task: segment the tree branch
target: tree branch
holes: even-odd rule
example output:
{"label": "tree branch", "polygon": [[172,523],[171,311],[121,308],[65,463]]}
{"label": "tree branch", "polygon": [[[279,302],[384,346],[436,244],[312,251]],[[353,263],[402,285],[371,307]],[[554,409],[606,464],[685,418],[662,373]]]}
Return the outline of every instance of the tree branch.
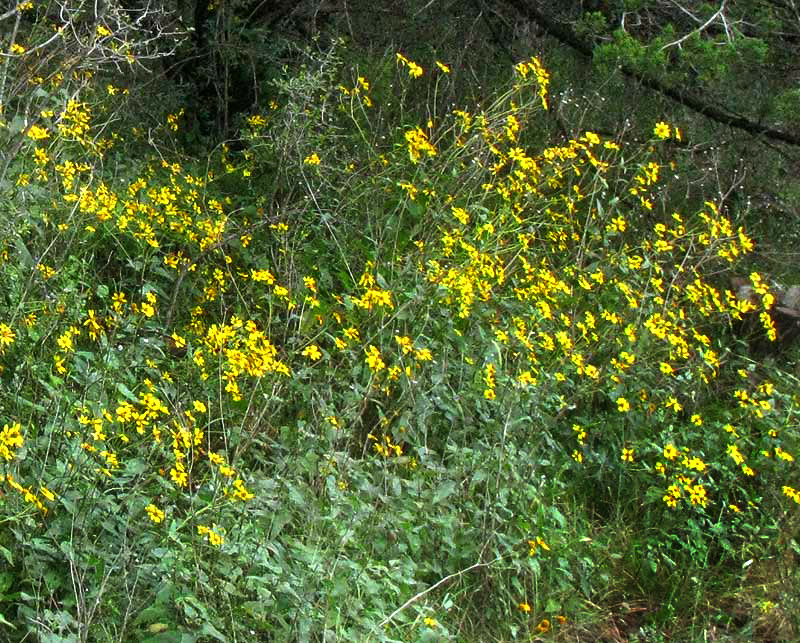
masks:
{"label": "tree branch", "polygon": [[[800,147],[800,136],[770,127],[741,116],[734,115],[716,106],[706,102],[680,89],[669,86],[624,64],[620,67],[624,74],[645,86],[712,120],[749,133],[755,136],[762,136],[768,139]],[[551,36],[589,58],[593,58],[593,49],[589,44],[582,40],[568,27],[555,21],[524,0],[504,0],[527,18],[537,23]]]}

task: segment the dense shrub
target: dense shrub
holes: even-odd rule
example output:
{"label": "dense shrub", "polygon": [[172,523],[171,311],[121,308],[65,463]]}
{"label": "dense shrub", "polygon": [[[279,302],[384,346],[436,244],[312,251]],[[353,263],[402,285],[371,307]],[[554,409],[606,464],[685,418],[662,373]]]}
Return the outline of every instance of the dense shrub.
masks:
{"label": "dense shrub", "polygon": [[[652,140],[631,145],[587,131],[576,140],[541,144],[535,131],[548,109],[548,73],[537,57],[515,65],[505,93],[478,107],[443,108],[438,98],[448,83],[448,65],[434,60],[425,68],[403,56],[352,74],[335,50],[309,55],[303,70],[275,84],[276,101],[244,122],[240,137],[200,160],[171,151],[186,115],[167,104],[150,132],[107,119],[119,94],[91,84],[74,96],[54,94],[34,126],[16,130],[19,147],[5,186],[2,353],[4,389],[0,446],[6,480],[0,546],[9,568],[0,577],[2,619],[22,640],[29,631],[43,640],[444,640],[576,635],[593,627],[591,605],[651,598],[648,626],[674,624],[676,611],[695,606],[708,578],[744,583],[753,559],[773,555],[800,494],[792,463],[798,437],[796,379],[767,360],[757,361],[731,328],[746,315],[756,316],[767,342],[775,339],[770,285],[747,261],[754,240],[710,200],[700,211],[678,212],[663,186],[678,126],[654,122]],[[745,273],[756,297],[737,298],[729,277]],[[761,597],[773,615],[787,599],[772,594]]]}

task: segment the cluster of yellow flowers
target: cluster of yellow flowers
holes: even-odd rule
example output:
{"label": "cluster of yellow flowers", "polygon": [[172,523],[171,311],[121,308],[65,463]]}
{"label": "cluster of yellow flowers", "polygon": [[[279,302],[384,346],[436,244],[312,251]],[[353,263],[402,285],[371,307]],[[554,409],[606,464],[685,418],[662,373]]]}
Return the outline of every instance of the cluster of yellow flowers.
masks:
{"label": "cluster of yellow flowers", "polygon": [[[757,272],[751,276],[755,304],[741,299],[731,290],[711,283],[700,267],[712,260],[730,264],[751,252],[755,245],[742,227],[737,227],[710,202],[690,220],[676,212],[665,218],[618,210],[603,214],[590,198],[595,180],[618,166],[620,146],[591,132],[532,156],[518,146],[521,134],[519,107],[513,101],[504,116],[455,112],[454,142],[493,178],[483,184],[483,202],[495,203],[479,221],[471,215],[469,204],[453,205],[454,197],[446,196],[455,225],[440,225],[437,244],[419,242],[420,258],[417,262],[426,280],[438,288],[438,302],[460,319],[491,320],[489,331],[505,348],[502,370],[490,362],[483,367],[484,399],[501,399],[503,386],[529,386],[546,375],[555,381],[562,400],[570,399],[583,378],[592,390],[605,383],[620,413],[657,414],[667,425],[680,421],[690,400],[673,383],[679,378],[694,378],[706,384],[720,376],[721,358],[701,320],[711,319],[721,327],[755,309],[769,338],[775,340],[776,331],[769,312],[776,299]],[[672,508],[685,496],[688,506],[705,508],[711,500],[706,477],[711,468],[697,456],[687,456],[674,471],[658,461],[650,470],[672,478],[663,499]],[[631,174],[629,193],[636,198],[642,213],[652,213],[658,192],[662,165],[649,159]],[[763,418],[774,409],[770,393],[760,394],[751,388],[734,391],[733,398],[754,417]],[[634,386],[651,365],[635,358],[645,343],[649,354],[661,356],[657,363],[662,379],[646,389]],[[521,84],[531,71],[546,98],[547,79],[534,60],[517,66]],[[398,183],[412,201],[421,193],[436,195],[433,183]],[[419,162],[423,149],[420,127],[408,138],[411,162]],[[657,138],[682,137],[679,128],[659,122],[654,131]],[[584,429],[573,458],[581,464],[586,454]],[[634,463],[634,445],[622,447],[622,461]],[[751,478],[756,472],[744,462],[737,462],[742,474]],[[629,245],[630,230],[643,231],[636,246]],[[564,263],[562,257],[586,257],[577,264]],[[695,412],[689,423],[700,427],[704,420]],[[533,210],[529,204],[543,202],[547,207]],[[608,355],[608,346],[616,347],[617,353]],[[641,457],[656,455],[646,449]]]}
{"label": "cluster of yellow flowers", "polygon": [[[588,131],[567,142],[534,152],[524,148],[526,113],[532,103],[548,108],[549,75],[537,57],[516,65],[516,96],[505,108],[487,113],[453,110],[449,128],[433,122],[407,128],[393,162],[412,171],[387,183],[400,197],[442,215],[413,242],[409,255],[392,257],[393,266],[408,266],[426,304],[447,319],[453,344],[471,332],[494,350],[478,355],[463,354],[463,366],[473,369],[477,401],[489,408],[541,388],[559,416],[570,414],[577,400],[606,398],[615,418],[669,429],[671,437],[703,423],[686,382],[711,383],[725,366],[704,322],[723,324],[758,312],[768,337],[776,337],[769,313],[776,299],[758,272],[749,276],[756,298],[745,301],[710,279],[703,264],[729,266],[753,250],[753,241],[710,201],[695,215],[657,213],[663,166],[650,158],[626,174],[619,143]],[[406,307],[420,303],[380,275],[381,260],[368,260],[352,288],[328,294],[309,273],[302,277],[252,254],[254,239],[272,238],[283,256],[291,253],[288,224],[255,208],[247,210],[214,192],[215,171],[189,172],[179,162],[153,161],[126,185],[115,186],[94,176],[86,159],[107,149],[93,133],[89,105],[71,99],[59,114],[46,114],[25,132],[32,150],[25,180],[50,181],[72,213],[52,233],[72,231],[150,261],[141,272],[163,278],[177,289],[167,306],[163,292],[143,282],[137,291],[124,284],[109,297],[90,300],[72,320],[55,322],[49,345],[56,375],[75,372],[81,346],[95,350],[143,336],[143,365],[133,393],[120,387],[86,402],[76,418],[81,433],[70,435],[99,479],[112,479],[143,451],[150,453],[159,476],[179,494],[193,495],[201,488],[219,491],[231,503],[254,499],[236,465],[236,457],[212,427],[206,402],[192,398],[191,408],[182,409],[174,380],[187,379],[186,390],[218,388],[211,397],[225,408],[253,407],[267,384],[279,387],[304,373],[340,372],[340,360],[369,381],[367,395],[389,395],[403,386],[411,388],[434,362],[433,346]],[[661,451],[624,437],[615,443],[616,462],[648,471],[667,506],[701,509],[713,502],[711,474],[721,469],[690,442],[673,437]],[[451,151],[481,182],[474,192],[443,195],[435,174],[420,171],[426,164],[451,163]],[[775,412],[774,391],[746,380],[729,398],[743,419],[761,419]],[[743,476],[756,476],[751,444],[731,426],[724,463]],[[568,448],[575,468],[592,463],[588,424],[575,421]],[[390,421],[368,438],[381,459],[403,454]],[[23,442],[19,423],[0,432],[0,456],[10,462]],[[619,182],[630,204],[600,207],[596,185]],[[338,88],[355,105],[372,106],[369,80],[359,75],[351,87]],[[223,146],[218,172],[246,174],[250,158],[237,167],[234,155]],[[152,502],[143,508],[154,526],[181,510]],[[57,138],[82,145],[86,154],[76,159],[42,142]],[[765,458],[788,463],[794,458],[776,434]],[[43,486],[38,496],[7,476],[7,482],[39,508],[50,492]],[[222,527],[197,525],[198,533],[217,547],[225,541]],[[302,157],[305,176],[321,174],[322,158],[314,151]],[[17,340],[17,332],[0,323],[0,355]],[[680,129],[659,122],[652,131],[657,139],[680,138]],[[415,79],[425,74],[420,66],[398,53],[397,61]],[[325,407],[317,416],[339,430],[339,409]],[[254,137],[267,123],[256,114],[246,121]],[[59,271],[39,262],[39,279],[55,279]],[[182,112],[167,115],[165,128],[177,132]],[[541,537],[529,541],[531,554],[549,549]],[[592,441],[605,439],[602,431],[591,430]],[[786,485],[784,493],[797,501],[797,492]],[[390,154],[375,161],[390,167]]]}
{"label": "cluster of yellow flowers", "polygon": [[416,63],[408,59],[400,53],[396,53],[396,59],[399,64],[407,68],[409,76],[414,78],[418,78],[422,76],[424,72],[422,68]]}

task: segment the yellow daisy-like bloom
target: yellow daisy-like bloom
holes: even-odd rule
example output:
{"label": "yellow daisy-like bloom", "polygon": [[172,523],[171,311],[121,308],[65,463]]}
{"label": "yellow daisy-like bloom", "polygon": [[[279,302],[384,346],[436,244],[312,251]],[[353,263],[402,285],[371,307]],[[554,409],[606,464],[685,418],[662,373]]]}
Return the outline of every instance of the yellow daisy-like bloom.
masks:
{"label": "yellow daisy-like bloom", "polygon": [[669,138],[671,133],[671,129],[669,125],[663,121],[656,124],[653,131],[654,135],[660,139],[664,140]]}
{"label": "yellow daisy-like bloom", "polygon": [[16,336],[12,329],[5,323],[0,323],[0,354],[2,354],[4,348],[12,344],[16,338]]}
{"label": "yellow daisy-like bloom", "polygon": [[320,350],[316,345],[312,344],[307,347],[302,351],[302,355],[312,360],[317,360],[321,358],[322,354]]}
{"label": "yellow daisy-like bloom", "polygon": [[789,486],[783,486],[782,490],[784,494],[793,500],[800,505],[800,492]]}
{"label": "yellow daisy-like bloom", "polygon": [[46,128],[36,125],[32,125],[29,129],[27,135],[31,139],[36,141],[48,138],[50,136],[50,132]]}
{"label": "yellow daisy-like bloom", "polygon": [[370,345],[366,350],[366,356],[365,360],[372,372],[376,373],[386,368],[385,362],[382,359],[380,351],[377,347]]}
{"label": "yellow daisy-like bloom", "polygon": [[151,521],[157,524],[162,522],[165,518],[165,513],[154,505],[150,503],[145,509]]}
{"label": "yellow daisy-like bloom", "polygon": [[21,433],[21,424],[15,423],[10,426],[7,423],[0,432],[0,457],[7,461],[11,461],[15,456],[15,450],[21,448],[24,444],[24,439]]}

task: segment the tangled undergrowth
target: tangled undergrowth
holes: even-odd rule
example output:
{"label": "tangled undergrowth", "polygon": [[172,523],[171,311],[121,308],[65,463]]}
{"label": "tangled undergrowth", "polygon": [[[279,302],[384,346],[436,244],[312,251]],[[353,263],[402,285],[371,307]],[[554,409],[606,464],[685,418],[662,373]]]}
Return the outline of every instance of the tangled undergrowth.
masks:
{"label": "tangled undergrowth", "polygon": [[[272,103],[242,121],[241,137],[200,160],[179,153],[190,115],[170,106],[148,132],[112,115],[129,94],[112,76],[40,78],[32,113],[6,122],[3,135],[19,149],[3,176],[0,448],[5,482],[0,540],[0,621],[22,640],[29,631],[46,640],[479,640],[602,635],[606,610],[648,599],[641,634],[704,626],[792,633],[797,606],[783,588],[797,571],[785,554],[797,520],[797,383],[773,316],[776,294],[751,258],[756,240],[711,201],[677,210],[664,186],[679,169],[675,154],[683,133],[674,123],[655,122],[649,142],[631,145],[590,132],[559,144],[537,139],[537,124],[547,118],[549,74],[537,57],[517,64],[507,90],[485,107],[446,108],[441,98],[451,71],[441,60],[424,67],[400,54],[369,77],[343,65],[335,48],[276,85]],[[743,328],[779,348],[770,355],[752,350]],[[747,274],[754,297],[739,299],[730,278]],[[746,594],[747,618],[730,603]]]}

